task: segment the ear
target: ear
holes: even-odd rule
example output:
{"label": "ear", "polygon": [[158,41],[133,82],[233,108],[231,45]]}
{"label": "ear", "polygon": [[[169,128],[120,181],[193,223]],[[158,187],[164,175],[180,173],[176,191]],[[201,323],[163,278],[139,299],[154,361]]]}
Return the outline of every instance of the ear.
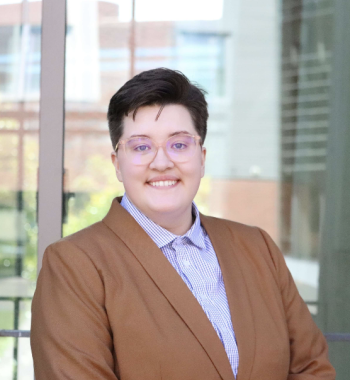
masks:
{"label": "ear", "polygon": [[203,178],[205,173],[205,169],[206,153],[206,148],[204,147],[202,147],[201,158],[201,178]]}
{"label": "ear", "polygon": [[120,182],[123,182],[122,175],[120,168],[120,166],[118,158],[117,152],[113,151],[111,154],[111,159],[113,164],[115,168],[116,174],[117,177]]}

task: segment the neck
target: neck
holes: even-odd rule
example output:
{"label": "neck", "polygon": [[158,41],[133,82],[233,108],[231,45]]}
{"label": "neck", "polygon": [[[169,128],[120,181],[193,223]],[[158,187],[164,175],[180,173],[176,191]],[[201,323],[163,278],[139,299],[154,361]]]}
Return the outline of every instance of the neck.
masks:
{"label": "neck", "polygon": [[174,215],[174,213],[144,213],[149,218],[155,223],[172,233],[179,236],[184,235],[191,227],[194,221],[192,214],[192,206],[185,212],[181,213],[181,215]]}
{"label": "neck", "polygon": [[194,218],[192,214],[192,206],[189,211],[184,215],[180,218],[174,218],[174,215],[168,216],[170,215],[161,215],[157,214],[154,218],[149,217],[153,222],[164,228],[175,235],[181,236],[185,234],[192,226],[194,222]]}

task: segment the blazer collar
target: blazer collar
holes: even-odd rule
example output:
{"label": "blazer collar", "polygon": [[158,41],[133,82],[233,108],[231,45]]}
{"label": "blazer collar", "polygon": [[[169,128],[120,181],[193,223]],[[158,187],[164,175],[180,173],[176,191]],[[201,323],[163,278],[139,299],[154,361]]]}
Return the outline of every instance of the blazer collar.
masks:
{"label": "blazer collar", "polygon": [[[234,380],[234,376],[224,348],[209,320],[198,302],[176,271],[153,241],[134,219],[120,204],[121,198],[115,198],[110,210],[103,221],[126,245],[158,287],[200,343],[223,380]],[[211,240],[219,261],[223,275],[225,285],[240,356],[238,370],[239,378],[248,378],[252,367],[255,344],[254,339],[253,322],[249,300],[244,278],[234,253],[239,251],[231,234],[225,223],[217,219],[201,215],[201,221]]]}
{"label": "blazer collar", "polygon": [[238,347],[239,357],[239,362],[237,379],[249,379],[251,371],[253,366],[255,350],[255,336],[254,321],[247,283],[249,280],[244,277],[239,257],[244,255],[245,247],[239,242],[240,237],[231,230],[228,226],[228,222],[221,219],[201,215],[202,224],[209,236],[217,256],[222,272],[231,315],[232,323],[234,329]]}

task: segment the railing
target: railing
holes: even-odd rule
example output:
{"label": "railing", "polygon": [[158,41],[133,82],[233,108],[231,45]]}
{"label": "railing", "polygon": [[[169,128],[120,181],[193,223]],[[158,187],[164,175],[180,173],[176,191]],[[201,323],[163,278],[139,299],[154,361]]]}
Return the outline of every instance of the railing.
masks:
{"label": "railing", "polygon": [[[30,338],[30,330],[0,330],[0,337],[12,337],[17,338],[26,337]],[[340,342],[349,341],[350,343],[350,334],[340,333],[326,333],[324,335],[328,342]]]}
{"label": "railing", "polygon": [[[18,338],[30,338],[30,330],[20,330],[19,327],[20,301],[27,301],[33,299],[30,297],[0,297],[0,301],[12,301],[14,304],[14,330],[4,329],[0,330],[0,337],[9,337],[15,339],[13,357],[15,361],[13,376],[13,380],[17,380],[17,376],[18,350]],[[325,333],[324,336],[328,342],[350,342],[350,333]],[[307,302],[307,304],[317,304],[317,302]]]}
{"label": "railing", "polygon": [[350,342],[350,334],[342,333],[328,333],[324,334],[328,342],[342,342],[346,341]]}
{"label": "railing", "polygon": [[30,337],[30,330],[0,330],[0,337],[14,337],[12,338]]}

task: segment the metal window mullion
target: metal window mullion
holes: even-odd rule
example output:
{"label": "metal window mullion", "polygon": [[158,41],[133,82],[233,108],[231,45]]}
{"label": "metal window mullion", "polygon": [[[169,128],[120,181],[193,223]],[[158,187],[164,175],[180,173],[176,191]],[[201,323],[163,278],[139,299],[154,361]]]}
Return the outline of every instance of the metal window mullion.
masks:
{"label": "metal window mullion", "polygon": [[64,137],[64,120],[65,116],[64,107],[65,75],[66,2],[67,0],[42,0],[41,76],[40,124],[39,172],[38,197],[38,273],[39,273],[45,248],[50,244],[62,236],[62,208]]}

